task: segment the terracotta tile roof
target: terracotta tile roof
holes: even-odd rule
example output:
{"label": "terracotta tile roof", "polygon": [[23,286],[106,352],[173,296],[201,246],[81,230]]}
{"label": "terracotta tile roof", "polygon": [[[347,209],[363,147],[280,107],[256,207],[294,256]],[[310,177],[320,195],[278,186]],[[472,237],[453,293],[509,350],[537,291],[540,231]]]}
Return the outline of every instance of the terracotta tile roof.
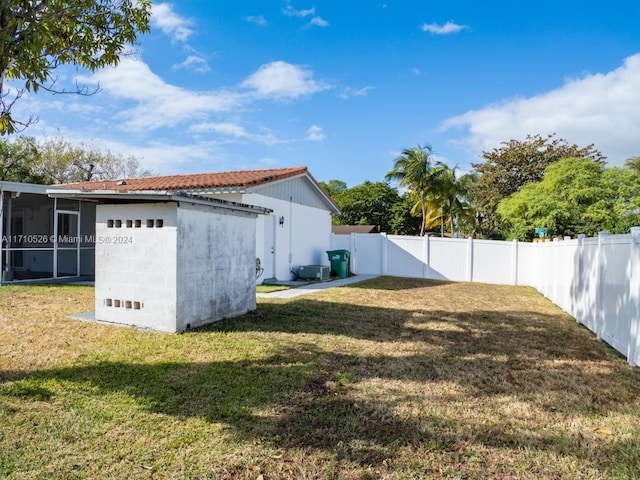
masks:
{"label": "terracotta tile roof", "polygon": [[239,187],[248,188],[279,180],[307,173],[307,167],[288,167],[283,168],[256,170],[233,171],[227,172],[175,175],[122,179],[65,184],[64,187],[87,190],[156,191],[175,190],[195,190],[212,188]]}

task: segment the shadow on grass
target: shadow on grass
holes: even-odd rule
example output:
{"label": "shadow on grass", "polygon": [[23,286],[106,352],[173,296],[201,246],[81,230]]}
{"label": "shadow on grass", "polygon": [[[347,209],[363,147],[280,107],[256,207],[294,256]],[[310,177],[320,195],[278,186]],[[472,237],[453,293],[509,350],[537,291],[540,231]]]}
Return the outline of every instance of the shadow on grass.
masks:
{"label": "shadow on grass", "polygon": [[221,321],[201,328],[198,332],[258,332],[329,335],[373,342],[414,342],[447,350],[440,356],[445,357],[467,356],[476,354],[503,355],[522,358],[531,355],[536,359],[547,358],[594,361],[610,359],[613,350],[596,341],[593,334],[564,315],[551,315],[528,311],[489,311],[482,310],[454,312],[442,310],[424,309],[415,310],[373,307],[326,301],[318,301],[308,297],[303,297],[286,303],[261,303],[257,310],[241,317]]}
{"label": "shadow on grass", "polygon": [[[26,375],[14,372],[11,381],[0,382],[0,396],[13,396],[25,401],[52,401],[69,381],[73,394],[101,399],[109,409],[110,395],[120,393],[131,396],[143,411],[180,417],[196,417],[231,426],[237,439],[270,443],[279,448],[298,448],[308,451],[319,451],[362,466],[379,466],[402,455],[401,451],[421,449],[463,456],[465,449],[483,447],[518,450],[538,450],[595,463],[604,473],[613,457],[634,464],[640,460],[638,447],[614,439],[600,446],[597,458],[585,445],[585,439],[579,434],[545,428],[532,430],[508,419],[457,418],[437,412],[445,401],[471,401],[479,395],[494,397],[509,395],[521,397],[523,401],[541,388],[546,388],[546,408],[568,415],[604,415],[633,401],[632,392],[611,392],[598,398],[597,379],[579,372],[569,372],[572,383],[579,382],[591,392],[587,397],[581,389],[568,396],[560,384],[555,391],[538,378],[530,378],[533,370],[507,378],[496,378],[506,369],[502,362],[462,360],[445,368],[431,357],[397,358],[363,358],[319,351],[309,344],[290,349],[262,362],[230,362],[135,364],[105,361],[94,365],[41,371]],[[351,389],[367,379],[410,380],[414,382],[462,382],[467,393],[458,397],[396,393],[393,399],[360,398],[350,395]],[[424,403],[423,411],[417,416],[398,413],[395,407]]]}
{"label": "shadow on grass", "polygon": [[455,283],[450,281],[444,280],[426,279],[403,277],[380,276],[375,278],[361,282],[354,283],[348,285],[349,288],[364,289],[395,291],[417,289],[421,289],[427,287],[433,287]]}
{"label": "shadow on grass", "polygon": [[[513,398],[552,416],[605,416],[612,412],[629,410],[640,395],[640,375],[612,357],[611,352],[566,318],[529,312],[477,311],[469,312],[417,311],[349,305],[303,299],[294,302],[263,304],[257,312],[192,333],[196,341],[214,340],[218,332],[254,332],[294,334],[292,338],[274,346],[274,354],[267,359],[239,361],[133,363],[117,361],[30,372],[0,372],[0,396],[16,397],[26,401],[49,401],[57,397],[68,381],[90,396],[108,398],[116,392],[128,395],[145,411],[179,417],[197,417],[229,425],[240,438],[270,442],[277,447],[316,450],[365,466],[378,466],[401,455],[401,449],[462,452],[467,448],[487,447],[499,449],[538,450],[585,461],[606,473],[611,457],[633,464],[640,462],[640,449],[615,438],[602,446],[596,458],[578,433],[568,433],[557,429],[525,427],[505,416],[465,418],[439,413],[450,402],[496,402],[502,398]],[[373,349],[365,353],[344,344],[341,340],[366,341],[390,348],[382,354]],[[358,393],[359,385],[383,384],[375,394]],[[401,386],[391,396],[383,386],[391,382]],[[317,340],[336,336],[329,349]],[[400,351],[407,342],[414,346],[413,350]],[[456,386],[454,393],[446,389],[447,384]],[[587,368],[602,363],[607,368]]]}

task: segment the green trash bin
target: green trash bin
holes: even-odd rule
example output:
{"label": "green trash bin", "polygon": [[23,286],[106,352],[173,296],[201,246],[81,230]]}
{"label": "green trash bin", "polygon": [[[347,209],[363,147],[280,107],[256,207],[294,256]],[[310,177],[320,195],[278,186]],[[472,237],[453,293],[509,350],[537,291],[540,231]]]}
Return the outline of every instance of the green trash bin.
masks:
{"label": "green trash bin", "polygon": [[348,278],[349,262],[350,254],[349,250],[333,250],[327,252],[331,265],[331,270],[337,277],[342,278]]}

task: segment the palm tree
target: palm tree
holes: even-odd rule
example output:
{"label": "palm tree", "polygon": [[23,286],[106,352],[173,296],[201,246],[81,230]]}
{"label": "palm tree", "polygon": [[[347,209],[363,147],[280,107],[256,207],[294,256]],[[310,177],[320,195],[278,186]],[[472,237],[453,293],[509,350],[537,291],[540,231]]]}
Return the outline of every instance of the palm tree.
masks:
{"label": "palm tree", "polygon": [[473,186],[477,180],[477,174],[470,173],[457,177],[456,175],[457,167],[451,168],[444,164],[438,162],[435,167],[438,173],[427,197],[427,207],[428,215],[424,222],[425,229],[435,229],[440,228],[441,235],[444,235],[445,223],[452,236],[458,230],[464,227],[473,234],[475,230],[476,212],[470,201],[473,191]]}
{"label": "palm tree", "polygon": [[476,180],[476,174],[467,174],[457,177],[456,174],[457,167],[451,168],[447,168],[441,178],[441,186],[440,188],[443,210],[446,214],[445,218],[448,222],[451,235],[455,233],[456,224],[462,219],[468,221],[475,218],[475,212],[467,200],[471,192],[471,189]]}
{"label": "palm tree", "polygon": [[387,173],[385,177],[386,181],[396,180],[399,186],[404,187],[413,192],[417,196],[417,201],[414,209],[420,208],[422,221],[420,235],[424,235],[425,225],[428,215],[429,194],[434,193],[440,175],[446,166],[438,162],[434,164],[431,158],[433,154],[431,146],[427,144],[423,147],[419,145],[412,148],[403,150],[400,156],[395,159],[394,168]]}
{"label": "palm tree", "polygon": [[640,156],[635,156],[637,157],[632,157],[626,160],[625,162],[625,166],[636,172],[640,174]]}

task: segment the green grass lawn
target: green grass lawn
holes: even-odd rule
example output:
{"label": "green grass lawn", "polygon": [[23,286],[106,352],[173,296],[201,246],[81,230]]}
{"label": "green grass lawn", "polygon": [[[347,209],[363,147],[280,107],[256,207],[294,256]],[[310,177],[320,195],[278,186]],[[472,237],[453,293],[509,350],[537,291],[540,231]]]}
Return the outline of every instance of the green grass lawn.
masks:
{"label": "green grass lawn", "polygon": [[256,292],[259,293],[269,293],[290,289],[291,287],[283,285],[262,285],[262,284],[256,286]]}
{"label": "green grass lawn", "polygon": [[77,286],[5,286],[0,288],[0,479],[113,478],[151,479],[174,478],[226,479],[335,478],[569,479],[638,478],[640,470],[640,371],[627,365],[621,357],[532,289],[385,277],[347,287],[330,289],[293,300],[259,299],[258,311],[178,336],[74,321],[65,315],[93,309],[93,288]]}

